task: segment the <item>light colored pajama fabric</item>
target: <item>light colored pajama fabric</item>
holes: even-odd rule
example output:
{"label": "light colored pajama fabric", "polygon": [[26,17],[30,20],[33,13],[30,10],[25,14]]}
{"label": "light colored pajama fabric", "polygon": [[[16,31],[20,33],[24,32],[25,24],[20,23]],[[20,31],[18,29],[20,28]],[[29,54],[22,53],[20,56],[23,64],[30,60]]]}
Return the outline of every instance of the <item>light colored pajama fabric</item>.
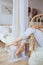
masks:
{"label": "light colored pajama fabric", "polygon": [[22,39],[26,39],[32,34],[33,34],[38,43],[41,47],[36,49],[31,56],[29,60],[29,65],[43,65],[43,32],[37,29],[33,28],[28,28],[21,36]]}
{"label": "light colored pajama fabric", "polygon": [[43,47],[43,32],[37,29],[33,28],[28,28],[21,36],[22,39],[26,39],[32,34],[33,34],[35,38],[39,45]]}

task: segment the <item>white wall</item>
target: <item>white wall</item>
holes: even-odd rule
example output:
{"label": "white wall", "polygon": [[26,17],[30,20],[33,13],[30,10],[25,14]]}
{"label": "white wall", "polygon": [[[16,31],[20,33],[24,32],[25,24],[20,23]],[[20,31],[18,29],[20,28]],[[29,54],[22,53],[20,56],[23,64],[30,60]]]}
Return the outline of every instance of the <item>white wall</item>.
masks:
{"label": "white wall", "polygon": [[29,2],[29,4],[30,6],[38,9],[43,12],[43,0],[30,0],[28,1],[32,1],[31,6]]}
{"label": "white wall", "polygon": [[[4,0],[2,1],[2,0],[0,0],[0,24],[12,24],[12,13],[9,12],[8,9],[11,9],[8,4],[10,4],[10,0],[7,2],[7,0],[6,1]],[[8,9],[4,8],[7,7],[6,5],[8,5]],[[11,5],[13,4],[13,0],[12,0],[12,4]],[[3,4],[5,3],[6,5]],[[1,4],[2,3],[2,4]],[[7,4],[6,3],[7,3]]]}

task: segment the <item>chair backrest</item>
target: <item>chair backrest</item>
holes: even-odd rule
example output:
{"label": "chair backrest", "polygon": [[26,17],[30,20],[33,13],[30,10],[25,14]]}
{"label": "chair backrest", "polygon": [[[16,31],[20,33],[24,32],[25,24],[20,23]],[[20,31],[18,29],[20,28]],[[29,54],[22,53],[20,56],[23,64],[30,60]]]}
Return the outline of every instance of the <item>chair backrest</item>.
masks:
{"label": "chair backrest", "polygon": [[[40,29],[43,28],[43,14],[39,14],[35,16],[34,16],[30,22],[29,26],[31,27]],[[31,40],[29,46],[29,50],[30,56],[34,50],[35,46],[35,39],[33,35],[31,35],[30,38]]]}

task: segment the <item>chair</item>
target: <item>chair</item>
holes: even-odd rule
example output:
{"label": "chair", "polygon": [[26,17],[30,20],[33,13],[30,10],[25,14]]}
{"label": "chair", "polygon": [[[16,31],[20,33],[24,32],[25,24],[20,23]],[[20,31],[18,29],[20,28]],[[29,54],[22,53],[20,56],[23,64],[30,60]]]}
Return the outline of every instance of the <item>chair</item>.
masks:
{"label": "chair", "polygon": [[[43,14],[39,14],[33,17],[32,20],[31,20],[29,26],[33,28],[37,28],[40,29],[42,32],[43,30],[42,30],[43,29]],[[30,44],[29,44],[29,56],[31,56],[32,52],[34,51],[35,48],[35,39],[33,35],[30,36],[30,40],[31,40]],[[42,28],[42,29],[41,28]]]}

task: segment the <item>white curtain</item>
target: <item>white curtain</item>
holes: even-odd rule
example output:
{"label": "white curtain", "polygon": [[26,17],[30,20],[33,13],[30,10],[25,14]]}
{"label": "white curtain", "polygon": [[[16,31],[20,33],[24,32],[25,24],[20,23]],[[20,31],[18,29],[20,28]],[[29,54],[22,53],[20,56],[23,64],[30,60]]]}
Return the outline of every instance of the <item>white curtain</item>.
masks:
{"label": "white curtain", "polygon": [[28,0],[20,0],[20,36],[28,27]]}

